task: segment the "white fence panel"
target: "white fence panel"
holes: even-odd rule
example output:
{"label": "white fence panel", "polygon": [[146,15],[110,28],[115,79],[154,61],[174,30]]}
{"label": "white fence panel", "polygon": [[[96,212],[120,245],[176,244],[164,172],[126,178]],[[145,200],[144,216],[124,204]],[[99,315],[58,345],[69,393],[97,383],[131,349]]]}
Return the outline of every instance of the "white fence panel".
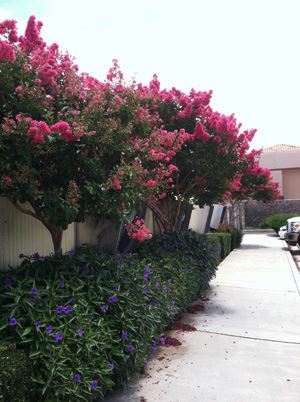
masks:
{"label": "white fence panel", "polygon": [[224,207],[220,205],[214,204],[214,207],[212,216],[210,224],[210,227],[214,229],[218,229],[221,222],[223,211]]}
{"label": "white fence panel", "polygon": [[191,229],[198,233],[202,233],[201,234],[205,232],[206,225],[209,213],[210,207],[208,206],[203,207],[205,208],[199,208],[197,205],[193,210],[191,216],[189,225],[189,229]]}
{"label": "white fence panel", "polygon": [[[11,266],[16,266],[20,262],[19,258],[19,254],[30,255],[37,251],[41,255],[47,255],[53,252],[51,236],[47,229],[37,220],[30,216],[22,213],[15,208],[7,199],[0,197],[0,270],[6,270],[9,264]],[[63,251],[71,250],[75,245],[75,233],[74,224],[68,226],[68,228],[64,233],[62,245],[63,247]]]}

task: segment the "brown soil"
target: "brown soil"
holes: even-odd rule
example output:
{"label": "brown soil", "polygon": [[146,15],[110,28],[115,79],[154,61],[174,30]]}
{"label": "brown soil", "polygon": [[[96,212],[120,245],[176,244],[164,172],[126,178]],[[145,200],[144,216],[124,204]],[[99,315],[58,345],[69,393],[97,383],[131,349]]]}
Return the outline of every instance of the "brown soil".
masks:
{"label": "brown soil", "polygon": [[184,332],[188,332],[197,331],[196,327],[192,326],[194,325],[187,324],[180,322],[175,322],[173,326],[172,327],[173,330],[178,330]]}
{"label": "brown soil", "polygon": [[193,305],[189,307],[188,306],[187,312],[188,310],[188,313],[192,314],[196,314],[200,312],[203,312],[205,310],[205,306],[202,304],[197,304]]}
{"label": "brown soil", "polygon": [[176,346],[181,346],[182,344],[178,339],[173,337],[167,336],[166,339],[166,344],[164,346],[168,347],[173,346],[178,347]]}

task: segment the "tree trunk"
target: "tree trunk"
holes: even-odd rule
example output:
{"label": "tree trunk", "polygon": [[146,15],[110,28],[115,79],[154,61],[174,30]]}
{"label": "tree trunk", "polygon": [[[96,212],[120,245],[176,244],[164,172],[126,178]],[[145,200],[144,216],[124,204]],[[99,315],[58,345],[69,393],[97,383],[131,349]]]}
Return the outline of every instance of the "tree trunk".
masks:
{"label": "tree trunk", "polygon": [[182,202],[168,198],[163,199],[158,205],[149,205],[149,208],[152,210],[155,224],[154,232],[160,232],[160,234],[167,232],[171,233],[180,230],[181,225],[182,221]]}
{"label": "tree trunk", "polygon": [[55,227],[50,227],[52,228],[47,227],[51,234],[53,244],[54,252],[55,255],[61,255],[62,253],[62,243],[63,231],[61,228]]}
{"label": "tree trunk", "polygon": [[47,229],[50,233],[52,238],[53,246],[55,255],[61,255],[62,253],[62,245],[63,229],[54,225],[55,224],[48,223],[39,211],[39,210],[29,203],[26,203],[30,206],[28,207],[24,204],[19,203],[18,201],[14,202],[12,199],[8,198],[11,203],[20,211],[25,214],[31,216],[36,219],[40,221]]}

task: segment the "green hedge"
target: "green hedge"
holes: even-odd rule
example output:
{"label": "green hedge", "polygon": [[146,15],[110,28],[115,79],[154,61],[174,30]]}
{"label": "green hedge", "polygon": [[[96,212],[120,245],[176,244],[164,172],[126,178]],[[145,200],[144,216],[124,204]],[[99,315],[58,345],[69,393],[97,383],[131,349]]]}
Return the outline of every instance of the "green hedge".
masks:
{"label": "green hedge", "polygon": [[231,232],[231,250],[236,249],[234,248],[239,248],[242,242],[243,234],[243,232],[242,231],[235,228],[232,228]]}
{"label": "green hedge", "polygon": [[12,349],[6,346],[0,345],[0,402],[29,402],[34,394],[34,388],[30,382],[30,377],[32,374],[32,365],[25,351],[17,349]]}
{"label": "green hedge", "polygon": [[[220,249],[216,239],[189,232],[183,235],[165,236],[143,244],[135,255],[115,257],[88,249],[83,249],[74,254],[41,258],[37,255],[24,259],[21,265],[13,272],[0,275],[0,336],[7,342],[16,343],[18,348],[23,348],[22,357],[29,356],[33,370],[32,377],[38,393],[38,397],[33,397],[33,392],[25,392],[29,399],[49,402],[66,401],[86,401],[99,400],[109,391],[120,386],[141,370],[150,354],[157,348],[166,329],[172,322],[177,314],[186,308],[208,284],[209,280],[214,276],[219,261]],[[14,389],[16,383],[28,381],[24,386],[31,388],[26,369],[19,370],[12,360],[12,366],[15,371],[13,379],[7,372],[6,368],[0,367],[0,377],[5,384],[6,389]],[[2,391],[2,400],[7,395]]]}
{"label": "green hedge", "polygon": [[242,241],[243,235],[243,231],[236,228],[227,224],[223,224],[219,226],[218,232],[230,233],[231,235],[231,250],[240,247]]}
{"label": "green hedge", "polygon": [[230,233],[220,232],[215,232],[211,233],[207,233],[207,236],[209,239],[213,239],[214,238],[219,240],[221,247],[221,258],[223,259],[230,253],[231,249],[231,241],[232,237]]}
{"label": "green hedge", "polygon": [[294,213],[285,213],[277,214],[267,217],[263,225],[263,227],[272,228],[277,234],[281,226],[283,226],[287,224],[287,219],[300,215],[300,214],[296,212]]}

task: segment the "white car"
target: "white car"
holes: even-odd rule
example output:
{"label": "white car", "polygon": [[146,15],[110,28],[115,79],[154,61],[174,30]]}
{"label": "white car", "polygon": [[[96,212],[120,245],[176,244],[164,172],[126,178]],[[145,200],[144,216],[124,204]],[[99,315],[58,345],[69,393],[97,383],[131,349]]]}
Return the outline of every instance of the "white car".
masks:
{"label": "white car", "polygon": [[284,226],[280,227],[279,232],[278,230],[278,234],[280,238],[280,239],[285,240],[287,231],[287,228],[285,224]]}
{"label": "white car", "polygon": [[288,244],[288,245],[293,246],[300,245],[300,216],[296,216],[298,217],[294,217],[287,220],[287,230],[285,239]]}

